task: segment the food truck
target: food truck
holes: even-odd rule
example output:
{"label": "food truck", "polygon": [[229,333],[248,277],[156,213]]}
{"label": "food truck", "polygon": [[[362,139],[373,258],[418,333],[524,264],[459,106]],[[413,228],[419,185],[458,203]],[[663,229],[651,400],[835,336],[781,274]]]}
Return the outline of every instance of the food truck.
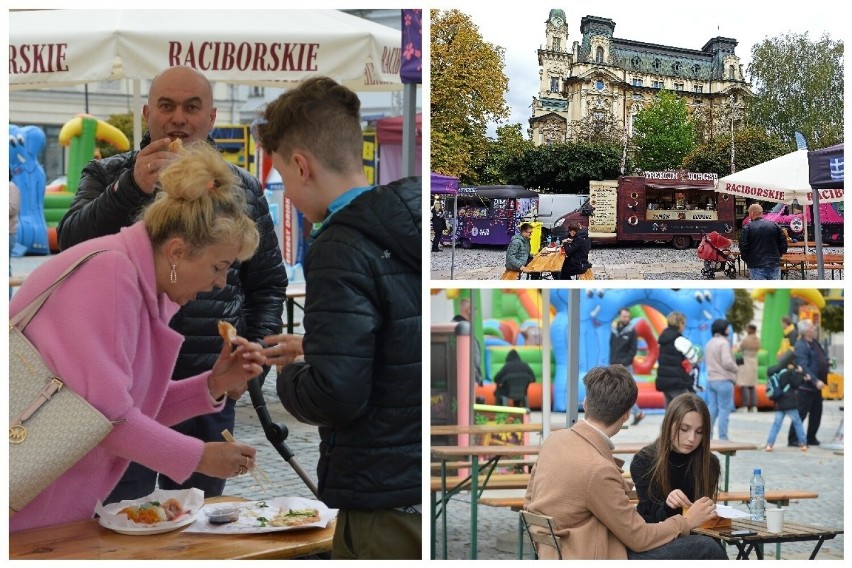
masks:
{"label": "food truck", "polygon": [[460,187],[456,195],[443,197],[448,228],[444,233],[441,242],[446,245],[452,244],[452,229],[455,228],[456,242],[466,249],[476,244],[507,246],[517,231],[517,227],[525,220],[533,221],[537,213],[538,193],[519,186],[493,186]]}
{"label": "food truck", "polygon": [[669,242],[677,249],[685,249],[700,241],[702,235],[715,231],[729,237],[734,229],[734,196],[714,192],[717,175],[712,173],[695,173],[683,171],[646,172],[640,176],[623,176],[616,180],[590,181],[588,202],[582,207],[559,218],[554,225],[552,236],[561,239],[567,235],[567,225],[574,221],[588,228],[590,238],[596,243],[613,243],[635,241],[648,241]]}

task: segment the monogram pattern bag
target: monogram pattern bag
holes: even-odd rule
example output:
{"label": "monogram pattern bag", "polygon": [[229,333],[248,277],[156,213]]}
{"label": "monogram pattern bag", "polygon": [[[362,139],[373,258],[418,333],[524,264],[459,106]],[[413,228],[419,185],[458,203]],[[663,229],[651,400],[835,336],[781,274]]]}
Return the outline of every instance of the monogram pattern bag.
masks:
{"label": "monogram pattern bag", "polygon": [[10,513],[20,510],[97,445],[113,429],[113,423],[85,400],[63,384],[62,380],[47,368],[36,349],[23,333],[27,325],[55,288],[81,265],[102,251],[96,251],[80,259],[56,279],[57,280],[10,321],[9,338],[9,406],[10,428],[9,451],[9,499]]}

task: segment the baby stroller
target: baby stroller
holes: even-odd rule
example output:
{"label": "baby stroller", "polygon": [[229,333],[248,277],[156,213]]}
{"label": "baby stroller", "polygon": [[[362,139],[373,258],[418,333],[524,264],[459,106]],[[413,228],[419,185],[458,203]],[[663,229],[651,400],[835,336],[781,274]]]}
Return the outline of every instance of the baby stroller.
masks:
{"label": "baby stroller", "polygon": [[704,261],[704,266],[701,272],[704,279],[715,279],[716,272],[723,272],[730,279],[735,279],[737,274],[737,269],[730,248],[732,241],[715,231],[703,236],[697,250],[698,258]]}

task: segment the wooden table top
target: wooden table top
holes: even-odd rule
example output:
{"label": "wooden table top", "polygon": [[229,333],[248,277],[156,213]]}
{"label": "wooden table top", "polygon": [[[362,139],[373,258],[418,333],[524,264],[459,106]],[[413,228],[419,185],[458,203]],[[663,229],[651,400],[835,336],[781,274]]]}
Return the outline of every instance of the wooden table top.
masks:
{"label": "wooden table top", "polygon": [[545,248],[542,248],[525,267],[521,268],[523,272],[560,272],[565,258],[565,256],[560,253],[558,249],[554,252],[547,251]]}
{"label": "wooden table top", "polygon": [[[797,252],[795,253],[786,253],[780,258],[784,261],[791,262],[817,262],[817,257],[816,253],[801,253]],[[844,259],[844,255],[839,253],[824,253],[823,258],[824,262],[838,262],[842,263]]]}
{"label": "wooden table top", "polygon": [[[715,529],[701,528],[694,529],[692,533],[701,534],[715,538],[723,538],[727,540],[741,540],[747,542],[756,542],[769,543],[814,540],[824,537],[831,539],[845,531],[841,529],[831,529],[799,523],[791,522],[785,518],[782,527],[782,532],[778,533],[767,532],[766,521],[753,521],[749,519],[733,519],[731,528],[719,528]],[[737,537],[722,537],[721,533],[739,529],[748,529],[756,531],[756,535]]]}
{"label": "wooden table top", "polygon": [[[440,459],[447,459],[471,456],[502,456],[525,455],[539,455],[541,447],[537,445],[533,446],[527,445],[516,445],[496,446],[431,446],[431,456]],[[711,445],[711,451],[733,454],[737,451],[758,450],[757,446],[753,444],[718,440],[712,440]],[[615,444],[614,454],[635,454],[652,442],[636,442],[632,443]]]}
{"label": "wooden table top", "polygon": [[[100,526],[97,520],[92,519],[54,526],[17,532],[9,535],[9,559],[147,559],[151,560],[236,559],[280,559],[300,557],[330,551],[334,532],[334,520],[326,527],[256,534],[235,534],[231,535],[186,533],[180,530],[154,535],[128,535],[120,534]],[[208,503],[245,500],[240,498],[223,496],[204,500]]]}
{"label": "wooden table top", "polygon": [[306,282],[298,282],[296,283],[288,283],[286,290],[286,294],[287,298],[304,297],[306,292]]}

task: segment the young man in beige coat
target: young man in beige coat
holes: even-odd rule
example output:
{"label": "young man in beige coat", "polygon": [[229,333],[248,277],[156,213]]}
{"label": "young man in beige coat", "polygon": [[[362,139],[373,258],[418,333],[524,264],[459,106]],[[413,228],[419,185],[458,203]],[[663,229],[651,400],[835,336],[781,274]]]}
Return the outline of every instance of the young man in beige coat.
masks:
{"label": "young man in beige coat", "polygon": [[[622,476],[622,460],[614,458],[611,437],[618,432],[629,417],[638,394],[635,380],[621,364],[591,369],[583,379],[586,387],[586,397],[583,403],[586,418],[567,430],[556,431],[545,440],[529,483],[525,499],[525,510],[553,517],[564,559],[728,559],[725,550],[711,538],[699,535],[690,535],[690,531],[715,516],[715,503],[707,497],[697,500],[685,515],[676,515],[660,523],[647,524],[629,501],[629,486]],[[556,559],[556,550],[543,547],[542,559]]]}

